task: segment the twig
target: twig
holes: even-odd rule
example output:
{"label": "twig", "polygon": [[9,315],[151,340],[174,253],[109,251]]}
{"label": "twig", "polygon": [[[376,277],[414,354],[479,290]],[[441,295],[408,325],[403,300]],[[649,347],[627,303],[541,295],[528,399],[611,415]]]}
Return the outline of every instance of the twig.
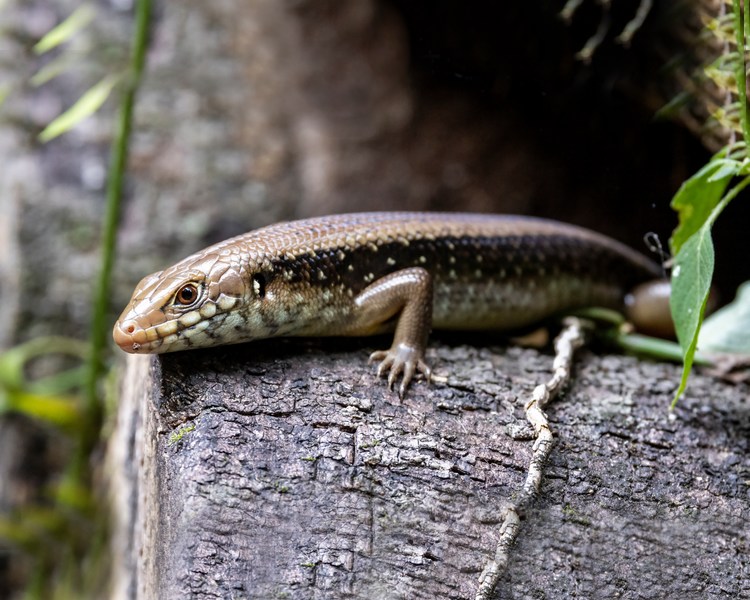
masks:
{"label": "twig", "polygon": [[560,17],[568,24],[572,21],[573,15],[583,2],[583,0],[568,0],[563,8],[560,13]]}
{"label": "twig", "polygon": [[582,49],[574,56],[579,60],[586,64],[590,63],[596,50],[603,42],[609,30],[610,24],[610,17],[609,12],[605,10],[595,34],[589,38]]}
{"label": "twig", "polygon": [[645,21],[652,7],[653,0],[641,0],[639,6],[633,19],[627,23],[622,32],[617,36],[616,41],[626,46],[631,42],[634,35],[641,27]]}
{"label": "twig", "polygon": [[547,383],[538,385],[534,390],[531,398],[525,405],[526,418],[534,428],[536,438],[525,482],[517,500],[511,503],[504,509],[503,522],[500,528],[500,535],[493,559],[486,564],[479,578],[479,586],[474,600],[488,600],[506,569],[510,556],[510,551],[518,535],[521,522],[521,515],[539,494],[544,469],[552,449],[554,439],[546,416],[543,410],[547,403],[556,397],[560,390],[570,379],[574,352],[584,344],[586,337],[582,320],[571,316],[564,320],[564,329],[555,341],[555,358],[553,362],[553,375]]}

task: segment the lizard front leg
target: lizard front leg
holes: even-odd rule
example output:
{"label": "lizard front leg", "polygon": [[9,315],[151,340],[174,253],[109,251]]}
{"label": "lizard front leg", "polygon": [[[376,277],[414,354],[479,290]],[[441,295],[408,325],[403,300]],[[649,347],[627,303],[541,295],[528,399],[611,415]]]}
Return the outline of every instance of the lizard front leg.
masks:
{"label": "lizard front leg", "polygon": [[372,352],[370,361],[380,361],[377,374],[382,377],[388,372],[388,385],[390,390],[400,375],[399,396],[403,396],[415,373],[420,372],[429,382],[431,370],[424,360],[424,356],[428,337],[432,324],[433,284],[431,274],[423,268],[415,267],[401,270],[388,275],[374,282],[366,288],[354,299],[355,313],[354,331],[364,332],[382,329],[383,325],[394,317],[397,319],[392,347],[388,350]]}

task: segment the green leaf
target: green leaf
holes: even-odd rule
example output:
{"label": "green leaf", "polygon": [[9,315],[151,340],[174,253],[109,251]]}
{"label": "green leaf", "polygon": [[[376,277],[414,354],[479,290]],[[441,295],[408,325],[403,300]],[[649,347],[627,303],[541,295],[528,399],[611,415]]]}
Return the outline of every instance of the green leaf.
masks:
{"label": "green leaf", "polygon": [[702,227],[683,244],[675,259],[671,280],[672,289],[670,305],[677,336],[683,355],[683,371],[680,384],[673,401],[673,406],[685,389],[694,358],[700,328],[709,292],[714,266],[714,251],[711,235],[712,220],[707,220]]}
{"label": "green leaf", "polygon": [[95,10],[90,4],[85,4],[73,12],[70,16],[46,34],[32,49],[38,54],[42,54],[69,40],[78,32],[88,25],[93,19],[95,15]]}
{"label": "green leaf", "polygon": [[[672,404],[673,408],[685,388],[695,355],[699,333],[709,293],[714,264],[714,251],[711,236],[711,228],[721,212],[736,196],[750,184],[750,176],[746,175],[742,180],[735,185],[719,200],[698,228],[681,246],[674,259],[671,283],[670,307],[677,335],[683,354],[683,372],[680,384]],[[716,184],[708,181],[709,175],[705,180],[705,185],[711,186]],[[674,247],[676,231],[669,243]],[[694,197],[699,197],[700,193],[694,193]]]}
{"label": "green leaf", "polygon": [[673,255],[677,255],[685,242],[701,228],[721,198],[730,180],[742,170],[743,163],[732,159],[724,158],[724,150],[713,157],[710,162],[689,179],[683,183],[671,202],[671,207],[679,214],[679,223],[670,240],[670,246]]}
{"label": "green leaf", "polygon": [[81,365],[36,380],[26,382],[25,388],[27,392],[38,394],[57,395],[69,393],[79,388],[81,388],[85,381],[85,366]]}
{"label": "green leaf", "polygon": [[701,350],[735,354],[750,355],[750,280],[741,285],[733,302],[723,308],[707,318],[704,322],[699,335],[698,344]]}
{"label": "green leaf", "polygon": [[0,414],[11,412],[21,413],[33,418],[61,427],[72,428],[79,426],[82,421],[82,413],[80,409],[78,400],[74,397],[68,396],[58,396],[35,394],[22,391],[8,391],[5,395],[3,404],[0,408]]}
{"label": "green leaf", "polygon": [[88,348],[85,341],[62,336],[41,336],[20,344],[0,354],[0,384],[9,387],[20,388],[24,383],[24,367],[27,362],[38,357],[51,354],[61,354],[82,359],[86,359]]}
{"label": "green leaf", "polygon": [[39,135],[39,139],[43,142],[47,142],[71,129],[81,121],[94,113],[102,106],[109,96],[113,88],[119,80],[119,76],[109,75],[85,92],[77,102],[66,111],[51,122]]}
{"label": "green leaf", "polygon": [[65,52],[49,62],[39,69],[29,80],[33,86],[38,87],[50,81],[61,74],[80,63],[80,56],[74,52]]}
{"label": "green leaf", "polygon": [[711,183],[725,181],[732,177],[736,176],[741,170],[743,165],[740,161],[729,159],[722,159],[714,161],[714,163],[718,168],[715,172],[708,177],[707,181]]}

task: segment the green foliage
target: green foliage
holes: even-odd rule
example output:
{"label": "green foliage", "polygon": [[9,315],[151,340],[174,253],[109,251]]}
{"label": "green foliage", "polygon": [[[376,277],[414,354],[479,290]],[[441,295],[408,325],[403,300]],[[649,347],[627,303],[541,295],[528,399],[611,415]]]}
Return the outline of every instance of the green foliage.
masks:
{"label": "green foliage", "polygon": [[685,242],[701,228],[707,221],[711,213],[719,202],[731,179],[739,173],[743,164],[733,159],[725,158],[726,150],[722,150],[707,164],[694,175],[683,183],[671,202],[671,207],[678,213],[679,223],[670,240],[670,247],[673,255],[677,254]]}
{"label": "green foliage", "polygon": [[38,54],[42,54],[51,50],[68,41],[91,22],[95,16],[95,12],[92,6],[88,4],[84,4],[77,9],[66,19],[47,33],[34,47],[34,51]]}
{"label": "green foliage", "polygon": [[[46,126],[39,136],[39,140],[46,143],[68,131],[99,110],[110,96],[114,88],[122,79],[122,73],[110,73],[103,77],[95,84],[82,94],[76,102]],[[36,54],[43,54],[69,42],[89,25],[96,15],[95,9],[89,4],[83,4],[61,23],[45,35],[34,47]],[[31,78],[31,84],[40,86],[76,65],[78,61],[72,60],[70,56],[63,54],[50,62]]]}
{"label": "green foliage", "polygon": [[[683,185],[673,199],[672,206],[679,214],[679,224],[670,241],[674,259],[672,274],[671,310],[683,358],[683,372],[680,384],[673,401],[673,406],[685,389],[695,355],[714,269],[714,249],[711,234],[712,227],[721,212],[750,182],[750,161],[747,154],[750,143],[750,123],[748,119],[745,57],[747,44],[745,35],[750,19],[750,12],[743,10],[740,0],[732,0],[732,21],[713,28],[721,32],[727,45],[732,42],[730,33],[734,34],[735,49],[727,51],[707,72],[718,85],[726,89],[729,101],[722,114],[725,118],[732,113],[731,123],[738,121],[740,127],[733,128],[742,134],[744,141],[726,148],[712,158],[710,162]],[[736,177],[742,177],[733,187],[729,185]]]}
{"label": "green foliage", "polygon": [[734,301],[710,316],[704,322],[699,335],[699,347],[705,351],[727,353],[738,355],[750,356],[750,282],[745,282],[739,289]]}
{"label": "green foliage", "polygon": [[[40,497],[9,514],[0,514],[0,541],[19,550],[30,567],[30,574],[24,598],[61,598],[104,597],[107,572],[107,509],[93,490],[92,455],[100,442],[103,421],[101,387],[109,326],[107,317],[115,239],[135,94],[144,64],[151,0],[137,0],[132,55],[126,78],[123,68],[115,69],[82,95],[76,103],[46,127],[39,137],[44,142],[66,132],[99,109],[118,85],[123,87],[123,95],[112,152],[107,191],[107,208],[102,247],[102,267],[95,294],[90,341],[82,341],[63,338],[39,338],[0,354],[0,414],[22,414],[62,433],[73,452],[62,474],[46,473],[53,483],[39,493]],[[34,48],[39,53],[46,52],[70,40],[92,21],[95,10],[85,4],[42,39]],[[50,354],[65,355],[60,363],[66,366],[53,375],[35,379],[29,377],[34,361],[46,359]],[[70,67],[70,54],[49,62],[31,81],[40,86]],[[7,88],[0,86],[0,104],[7,93]]]}
{"label": "green foliage", "polygon": [[23,414],[46,423],[65,429],[74,429],[79,426],[82,416],[79,396],[69,395],[71,391],[82,386],[84,381],[84,373],[80,367],[71,368],[51,376],[36,380],[29,379],[26,374],[29,366],[35,359],[53,354],[62,354],[72,356],[80,363],[86,358],[87,346],[84,342],[68,338],[46,337],[32,340],[0,354],[0,415],[13,412]]}
{"label": "green foliage", "polygon": [[[670,304],[678,340],[682,350],[683,360],[683,375],[672,406],[685,390],[697,347],[698,338],[710,290],[714,267],[714,249],[711,234],[712,227],[721,212],[750,182],[750,163],[746,158],[741,162],[717,155],[702,169],[680,188],[672,203],[680,216],[680,224],[670,240],[670,246],[675,253],[671,279],[672,289]],[[739,175],[745,177],[721,196],[731,179]]]}
{"label": "green foliage", "polygon": [[68,109],[51,122],[39,135],[40,141],[47,142],[70,130],[83,120],[97,112],[106,101],[121,77],[109,74],[88,90]]}
{"label": "green foliage", "polygon": [[[710,290],[714,267],[714,252],[711,229],[716,219],[726,206],[750,181],[747,177],[725,193],[730,181],[736,176],[746,174],[750,171],[750,163],[746,157],[741,161],[727,157],[728,148],[713,157],[711,161],[680,187],[671,204],[679,216],[679,223],[669,243],[674,256],[672,275],[672,291],[670,304],[678,340],[682,350],[683,362],[683,374],[672,405],[685,390],[697,347],[698,338]],[[733,149],[735,153],[739,150],[743,154],[746,147],[742,145]]]}
{"label": "green foliage", "polygon": [[128,76],[124,80],[121,102],[117,123],[116,136],[111,150],[106,195],[106,209],[103,227],[101,255],[101,266],[94,293],[91,326],[91,349],[89,357],[85,392],[88,410],[92,413],[100,408],[98,386],[104,372],[102,357],[106,348],[110,325],[107,321],[111,292],[111,279],[114,262],[116,238],[120,215],[120,210],[136,94],[139,86],[144,67],[151,12],[151,0],[137,0],[132,52]]}
{"label": "green foliage", "polygon": [[[73,461],[64,472],[41,492],[39,498],[0,517],[0,540],[29,558],[34,573],[26,593],[27,598],[63,597],[67,598],[80,597],[80,594],[63,592],[82,588],[74,582],[81,572],[75,561],[83,561],[94,537],[101,536],[105,526],[86,477],[79,462]],[[85,382],[85,372],[81,367],[88,354],[88,344],[84,341],[61,337],[44,337],[33,339],[0,354],[0,415],[11,414],[22,415],[60,431],[72,446],[80,447],[82,440],[94,437],[90,429],[95,426],[86,413],[81,391]],[[72,366],[43,377],[33,377],[37,361],[46,361],[53,357]]]}
{"label": "green foliage", "polygon": [[683,372],[680,384],[674,398],[673,405],[683,392],[687,384],[687,379],[692,366],[697,345],[698,334],[704,314],[714,267],[714,252],[710,232],[710,224],[701,228],[687,240],[676,257],[672,272],[672,289],[670,304],[677,336],[683,355]]}

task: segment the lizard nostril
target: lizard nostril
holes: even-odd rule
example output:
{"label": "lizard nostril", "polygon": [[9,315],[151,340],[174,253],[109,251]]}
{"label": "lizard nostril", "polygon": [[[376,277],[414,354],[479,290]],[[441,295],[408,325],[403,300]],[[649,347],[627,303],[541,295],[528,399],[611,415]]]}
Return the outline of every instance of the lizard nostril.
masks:
{"label": "lizard nostril", "polygon": [[114,340],[118,346],[127,351],[132,353],[134,343],[143,343],[144,332],[135,320],[128,320],[116,323],[113,332]]}

